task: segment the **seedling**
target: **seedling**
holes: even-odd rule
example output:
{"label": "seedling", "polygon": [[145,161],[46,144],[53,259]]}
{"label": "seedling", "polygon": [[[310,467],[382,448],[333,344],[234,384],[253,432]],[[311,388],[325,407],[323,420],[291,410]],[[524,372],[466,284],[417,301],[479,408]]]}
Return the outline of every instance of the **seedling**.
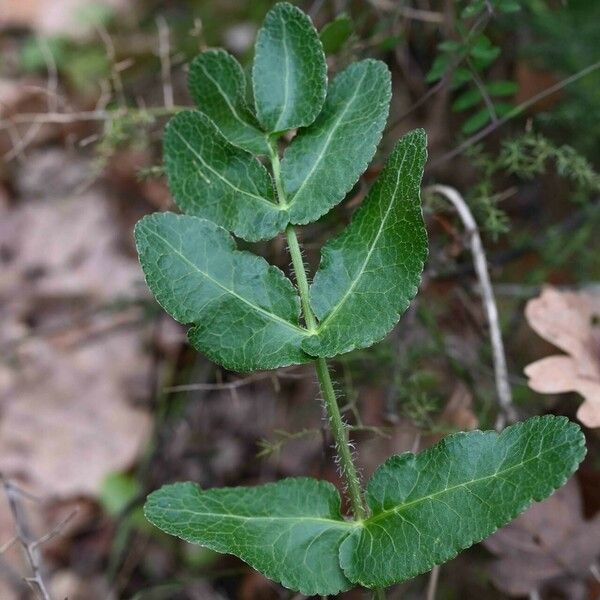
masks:
{"label": "seedling", "polygon": [[[144,217],[135,228],[137,247],[148,286],[164,309],[176,320],[189,326],[189,343],[224,368],[245,372],[305,363],[314,363],[353,515],[342,515],[340,494],[332,484],[310,478],[290,478],[262,486],[201,490],[194,482],[168,485],[148,496],[145,516],[163,531],[220,552],[234,554],[266,576],[303,595],[332,595],[356,586],[373,588],[378,598],[385,597],[382,588],[426,572],[506,524],[535,501],[545,499],[573,473],[586,452],[580,428],[561,417],[543,416],[510,426],[501,433],[479,431],[450,435],[429,450],[392,456],[375,471],[364,492],[352,456],[347,429],[340,414],[326,359],[374,344],[390,332],[416,293],[428,250],[419,194],[426,156],[426,135],[420,129],[401,138],[348,228],[323,246],[320,266],[309,286],[296,227],[316,220],[345,198],[373,157],[385,126],[390,98],[390,74],[384,62],[366,59],[349,66],[328,84],[322,44],[309,18],[291,4],[279,3],[269,12],[257,38],[252,76],[254,107],[247,100],[245,73],[233,57],[221,50],[205,51],[190,64],[189,89],[199,108],[177,114],[166,128],[164,144],[166,170],[171,191],[183,214],[161,213]],[[238,250],[230,232],[247,241],[267,240],[285,231],[295,277],[295,285],[279,270],[251,252]],[[285,132],[298,129],[280,160],[280,143]]]}

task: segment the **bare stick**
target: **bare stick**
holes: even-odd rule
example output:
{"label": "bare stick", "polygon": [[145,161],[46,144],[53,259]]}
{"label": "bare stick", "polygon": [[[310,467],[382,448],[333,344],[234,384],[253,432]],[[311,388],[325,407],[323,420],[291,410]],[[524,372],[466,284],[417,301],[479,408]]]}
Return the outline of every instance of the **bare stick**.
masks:
{"label": "bare stick", "polygon": [[[259,372],[234,381],[222,383],[203,383],[187,384],[167,387],[163,391],[166,393],[170,393],[194,391],[205,391],[234,390],[250,384],[254,382],[273,378],[273,373],[269,372]],[[285,367],[275,373],[275,377],[294,379],[302,379],[307,376],[296,373],[288,373]]]}
{"label": "bare stick", "polygon": [[[47,108],[48,112],[56,112],[58,105],[58,70],[52,52],[47,43],[43,38],[38,38],[37,42],[45,63],[48,75],[48,80],[45,92],[47,96]],[[17,131],[13,129],[14,137],[18,138],[18,142],[4,155],[4,159],[8,162],[20,156],[38,134],[42,125],[34,122],[25,133],[22,138]]]}
{"label": "bare stick", "polygon": [[440,567],[439,565],[435,565],[431,571],[430,575],[427,589],[426,600],[435,600],[436,596],[439,577]]}
{"label": "bare stick", "polygon": [[21,544],[32,571],[32,576],[25,579],[43,600],[52,600],[43,578],[42,571],[41,561],[39,553],[38,541],[33,538],[30,532],[20,500],[22,496],[21,490],[1,475],[0,477],[6,494],[11,512],[15,523],[16,531],[16,536]]}
{"label": "bare stick", "polygon": [[171,72],[170,39],[170,33],[168,25],[164,17],[161,15],[156,18],[158,33],[159,49],[158,51],[161,64],[161,75],[163,86],[163,95],[165,107],[170,108],[174,107],[174,99]]}
{"label": "bare stick", "polygon": [[512,402],[512,395],[509,380],[503,343],[499,323],[497,307],[491,284],[485,255],[477,224],[468,206],[459,192],[454,188],[443,185],[432,185],[425,189],[423,193],[438,194],[448,200],[454,207],[460,217],[469,238],[469,242],[474,264],[474,268],[480,283],[482,298],[489,327],[493,356],[495,378],[498,402],[500,409],[496,422],[496,429],[500,430],[509,422],[517,421],[517,414]]}

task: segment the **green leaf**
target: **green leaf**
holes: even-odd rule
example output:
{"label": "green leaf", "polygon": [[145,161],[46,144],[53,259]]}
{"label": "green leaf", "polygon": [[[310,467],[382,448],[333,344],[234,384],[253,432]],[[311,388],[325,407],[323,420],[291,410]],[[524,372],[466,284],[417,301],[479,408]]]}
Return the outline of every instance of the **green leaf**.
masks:
{"label": "green leaf", "polygon": [[140,219],[135,229],[137,249],[147,284],[161,306],[177,321],[192,325],[188,335],[191,344],[215,362],[231,370],[244,372],[306,362],[311,359],[300,348],[301,341],[308,332],[298,325],[299,301],[295,288],[279,269],[270,265],[262,258],[249,253],[236,250],[234,241],[226,231],[210,221],[191,216],[157,213]]}
{"label": "green leaf", "polygon": [[426,83],[433,83],[441,79],[445,74],[448,67],[450,63],[450,57],[446,54],[441,54],[436,57],[430,70],[426,76]]}
{"label": "green leaf", "polygon": [[178,205],[183,212],[211,220],[249,241],[273,238],[289,221],[288,213],[276,203],[271,177],[263,166],[249,153],[232,145],[224,138],[210,119],[199,111],[183,111],[172,118],[167,127],[164,138],[164,159],[170,189]]}
{"label": "green leaf", "polygon": [[307,478],[289,478],[275,483],[249,488],[244,487],[203,490],[193,483],[180,483],[166,486],[150,495],[145,506],[145,514],[150,521],[165,532],[175,535],[189,542],[200,544],[218,552],[234,554],[265,575],[288,588],[306,595],[334,595],[352,587],[339,566],[338,555],[339,544],[355,525],[342,519],[340,515],[340,499],[337,490],[329,483]]}
{"label": "green leaf", "polygon": [[467,134],[471,134],[480,129],[485,125],[491,120],[491,116],[489,110],[485,107],[478,111],[470,117],[465,121],[462,127],[462,131]]}
{"label": "green leaf", "polygon": [[328,55],[337,53],[346,43],[351,36],[354,29],[352,20],[345,12],[337,16],[334,20],[326,24],[322,29],[319,36],[325,53]]}
{"label": "green leaf", "polygon": [[288,202],[291,223],[303,224],[316,220],[344,198],[371,161],[381,138],[387,117],[391,95],[391,80],[389,70],[383,62],[374,60],[365,60],[351,65],[336,77],[331,84],[323,110],[315,122],[296,136],[285,153],[281,166],[284,191]]}
{"label": "green leaf", "polygon": [[286,3],[278,3],[268,13],[257,37],[253,70],[253,88],[258,119],[267,131],[275,133],[311,124],[319,113],[325,100],[326,86],[326,66],[324,52],[317,33],[309,17],[296,7]]}
{"label": "green leaf", "polygon": [[269,154],[269,148],[266,134],[260,130],[246,103],[246,81],[244,71],[236,59],[223,49],[207,50],[195,58],[190,65],[188,80],[190,94],[201,111],[210,118],[229,142],[255,154]]}
{"label": "green leaf", "polygon": [[482,96],[478,89],[470,89],[459,95],[453,103],[451,108],[455,112],[460,112],[472,107],[478,104],[482,101]]}
{"label": "green leaf", "polygon": [[453,557],[460,551],[483,539],[524,511],[533,500],[541,501],[562,485],[575,470],[585,454],[585,441],[579,427],[563,417],[543,416],[508,427],[501,433],[476,431],[451,435],[435,446],[416,455],[409,453],[393,456],[377,469],[368,485],[367,501],[372,513],[362,526],[352,531],[340,547],[340,562],[347,577],[353,582],[368,587],[382,587],[409,579]]}
{"label": "green leaf", "polygon": [[317,333],[301,342],[303,349],[311,355],[329,357],[358,348],[366,347],[383,338],[394,326],[416,293],[427,252],[427,241],[420,203],[420,184],[426,158],[426,136],[424,130],[416,130],[403,137],[395,148],[381,174],[349,226],[338,236],[324,246],[320,266],[310,290],[311,306],[320,322]]}
{"label": "green leaf", "polygon": [[511,96],[517,93],[518,89],[518,85],[516,82],[504,80],[500,80],[498,81],[494,81],[486,84],[486,89],[489,94],[493,96]]}

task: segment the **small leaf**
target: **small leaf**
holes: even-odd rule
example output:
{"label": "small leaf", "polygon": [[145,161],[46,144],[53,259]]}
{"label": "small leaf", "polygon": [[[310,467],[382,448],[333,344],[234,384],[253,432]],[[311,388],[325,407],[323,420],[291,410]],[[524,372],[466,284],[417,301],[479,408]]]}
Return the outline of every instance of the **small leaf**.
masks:
{"label": "small leaf", "polygon": [[516,82],[503,80],[495,81],[486,84],[486,89],[488,93],[492,96],[511,96],[515,94],[518,90],[518,85]]}
{"label": "small leaf", "polygon": [[275,133],[311,124],[319,113],[325,100],[326,86],[326,66],[324,52],[317,33],[309,17],[296,7],[287,3],[278,3],[268,13],[257,37],[253,70],[253,87],[258,119],[267,131]]}
{"label": "small leaf", "polygon": [[457,99],[453,103],[451,108],[455,112],[460,112],[479,104],[482,100],[481,94],[478,89],[470,89],[459,95]]}
{"label": "small leaf", "polygon": [[426,136],[424,130],[415,130],[400,140],[390,157],[384,169],[349,226],[338,236],[324,246],[320,266],[310,290],[311,304],[320,323],[316,334],[303,340],[302,346],[310,355],[329,357],[358,348],[366,347],[381,339],[392,329],[416,293],[427,252],[427,240],[421,210],[419,191],[426,157]]}
{"label": "small leaf", "polygon": [[197,111],[183,111],[172,118],[167,127],[164,138],[164,158],[170,189],[179,207],[185,213],[209,219],[249,241],[272,238],[288,224],[288,214],[276,202],[271,177],[263,166],[249,153],[232,145],[225,139],[206,115]]}
{"label": "small leaf", "polygon": [[188,334],[191,344],[215,362],[231,370],[244,372],[306,362],[311,359],[300,348],[301,340],[309,333],[298,325],[299,301],[295,288],[280,270],[270,265],[262,258],[249,253],[236,250],[234,241],[226,231],[209,220],[170,213],[158,213],[145,217],[137,223],[135,230],[137,249],[147,284],[159,303],[176,321],[193,325]]}
{"label": "small leaf", "polygon": [[470,53],[471,58],[472,58],[478,71],[488,66],[500,55],[501,51],[499,47],[493,45],[491,41],[484,35],[480,35],[471,48]]}
{"label": "small leaf", "polygon": [[255,154],[269,154],[269,149],[266,134],[260,130],[246,103],[246,78],[241,66],[233,56],[221,49],[207,50],[195,58],[190,65],[188,80],[190,93],[200,111],[210,118],[229,142]]}
{"label": "small leaf", "polygon": [[507,14],[518,12],[522,9],[521,3],[516,0],[500,0],[499,5],[498,3],[498,8],[502,13]]}
{"label": "small leaf", "polygon": [[468,5],[462,10],[461,15],[462,18],[470,18],[479,14],[483,11],[486,6],[484,0],[476,0]]}
{"label": "small leaf", "polygon": [[566,482],[585,455],[585,439],[578,426],[563,417],[545,416],[530,419],[507,428],[501,433],[476,431],[451,435],[435,446],[416,455],[408,453],[391,457],[375,473],[368,484],[367,501],[373,514],[345,539],[340,548],[340,563],[346,575],[352,582],[368,587],[381,587],[404,581],[454,557],[458,552],[483,539],[524,511],[534,500],[541,501]]}
{"label": "small leaf", "polygon": [[315,122],[296,136],[287,150],[282,161],[282,177],[292,223],[303,224],[316,220],[344,198],[366,168],[374,155],[386,122],[391,94],[391,82],[389,70],[382,61],[365,60],[351,65],[336,77],[331,84],[323,110]]}
{"label": "small leaf", "polygon": [[218,552],[234,554],[268,577],[297,592],[307,595],[334,595],[352,587],[339,566],[338,553],[339,544],[355,525],[342,519],[340,515],[340,496],[332,484],[307,478],[288,478],[275,483],[249,488],[244,487],[203,490],[193,483],[180,483],[166,486],[150,495],[145,506],[145,514],[152,523],[164,531],[190,542],[200,544]]}
{"label": "small leaf", "polygon": [[467,119],[464,123],[462,127],[462,131],[467,134],[471,134],[480,129],[485,125],[491,120],[491,116],[489,111],[486,106],[480,110]]}
{"label": "small leaf", "polygon": [[426,75],[426,79],[427,83],[433,83],[441,79],[445,74],[448,67],[450,63],[450,57],[446,54],[441,54],[436,57],[430,70]]}
{"label": "small leaf", "polygon": [[353,24],[351,19],[345,12],[337,16],[334,20],[326,24],[322,29],[319,36],[325,53],[328,55],[337,53],[347,42],[353,32]]}

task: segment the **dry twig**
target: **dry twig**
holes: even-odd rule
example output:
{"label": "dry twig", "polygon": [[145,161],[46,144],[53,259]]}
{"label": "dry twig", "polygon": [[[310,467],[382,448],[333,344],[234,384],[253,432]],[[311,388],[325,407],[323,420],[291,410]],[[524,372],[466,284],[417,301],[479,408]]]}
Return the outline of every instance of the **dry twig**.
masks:
{"label": "dry twig", "polygon": [[495,379],[499,406],[500,410],[496,423],[496,429],[502,429],[506,424],[517,420],[517,414],[512,402],[512,395],[509,380],[503,343],[499,324],[498,311],[490,279],[485,255],[477,224],[468,206],[459,192],[454,188],[443,185],[432,185],[424,190],[425,193],[441,195],[452,204],[460,217],[469,238],[469,244],[473,256],[474,268],[480,283],[482,298],[489,327],[493,355]]}

